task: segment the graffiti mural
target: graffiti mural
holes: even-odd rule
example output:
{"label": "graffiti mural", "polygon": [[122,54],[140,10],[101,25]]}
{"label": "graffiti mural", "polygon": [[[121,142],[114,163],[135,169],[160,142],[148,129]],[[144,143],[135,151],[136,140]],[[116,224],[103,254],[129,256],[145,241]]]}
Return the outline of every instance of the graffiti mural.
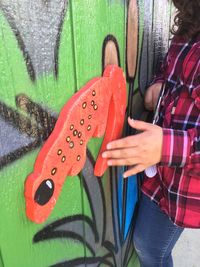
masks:
{"label": "graffiti mural", "polygon": [[[101,178],[94,175],[94,169],[101,146],[103,138],[93,138],[88,142],[85,165],[76,176],[68,176],[53,210],[45,222],[37,224],[29,220],[26,215],[24,192],[26,178],[33,170],[34,163],[40,150],[56,126],[62,107],[86,84],[95,77],[101,77],[107,65],[114,64],[124,69],[126,82],[127,100],[126,116],[147,120],[152,116],[144,110],[143,103],[144,93],[169,46],[169,28],[172,22],[172,6],[169,0],[84,0],[37,0],[0,0],[0,267],[92,266],[135,267],[139,266],[132,242],[133,230],[139,195],[140,175],[123,180],[122,175],[125,168],[109,168]],[[123,135],[134,134],[124,120]]]}

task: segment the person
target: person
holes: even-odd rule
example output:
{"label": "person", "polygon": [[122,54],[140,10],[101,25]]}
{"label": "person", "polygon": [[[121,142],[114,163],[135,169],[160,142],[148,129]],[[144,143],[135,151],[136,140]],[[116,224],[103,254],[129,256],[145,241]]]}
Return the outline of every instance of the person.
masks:
{"label": "person", "polygon": [[101,155],[107,160],[109,166],[130,166],[124,174],[125,178],[136,174],[145,170],[151,166],[156,165],[155,175],[150,179],[146,174],[141,188],[142,194],[134,234],[134,245],[140,261],[141,267],[173,267],[172,250],[178,239],[185,228],[200,228],[200,15],[200,0],[172,0],[177,10],[172,31],[174,35],[168,52],[159,73],[155,77],[151,86],[146,90],[145,105],[147,109],[154,109],[161,90],[164,90],[159,112],[159,117],[156,125],[128,118],[128,122],[131,127],[137,130],[137,134],[108,143],[106,151]]}

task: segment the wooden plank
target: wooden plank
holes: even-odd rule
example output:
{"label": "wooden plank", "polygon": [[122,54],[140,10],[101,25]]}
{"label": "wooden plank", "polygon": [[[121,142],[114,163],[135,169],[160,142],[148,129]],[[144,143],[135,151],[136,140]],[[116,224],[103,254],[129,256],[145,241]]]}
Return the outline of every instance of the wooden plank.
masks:
{"label": "wooden plank", "polygon": [[[73,12],[74,38],[77,74],[77,85],[80,86],[93,77],[101,75],[104,67],[110,63],[121,64],[124,68],[125,64],[125,8],[123,1],[112,1],[110,4],[107,0],[101,1],[86,0],[82,6],[80,0],[78,1],[73,1]],[[109,250],[113,251],[111,246],[105,246],[105,241],[117,242],[114,238],[113,227],[114,219],[107,212],[107,210],[112,210],[112,199],[111,192],[105,187],[109,186],[111,177],[108,172],[100,182],[93,174],[92,165],[89,169],[89,161],[86,169],[82,172],[83,184],[87,188],[90,201],[90,206],[86,205],[85,198],[83,203],[84,209],[84,214],[88,214],[88,210],[92,208],[93,212],[94,226],[98,239],[94,244],[93,242],[95,254],[93,256],[87,252],[85,254],[85,263],[87,266],[87,260],[92,257],[95,262],[94,262],[92,266],[98,266],[99,261],[103,261],[106,266],[115,261],[121,262],[121,249],[112,258]],[[89,145],[89,148],[91,152],[90,157],[93,157],[93,162],[95,160],[101,145],[101,140],[92,140]],[[90,238],[85,230],[85,239],[86,241]],[[97,255],[101,258],[95,260]],[[116,216],[118,216],[116,208]],[[120,237],[118,235],[118,243]],[[81,27],[76,26],[81,24]]]}
{"label": "wooden plank", "polygon": [[[3,3],[2,11],[10,10],[4,16],[0,14],[0,56],[0,100],[1,104],[0,113],[0,142],[1,150],[0,155],[1,159],[0,182],[0,230],[0,243],[2,259],[6,267],[19,266],[41,267],[52,265],[65,260],[84,256],[84,248],[81,242],[69,233],[76,232],[79,237],[83,236],[82,207],[82,198],[79,177],[69,177],[66,182],[55,208],[49,218],[44,224],[38,225],[31,222],[26,218],[24,197],[23,193],[26,176],[32,171],[38,149],[49,135],[55,123],[58,113],[66,101],[73,95],[76,88],[75,83],[73,45],[69,6],[66,6],[66,16],[60,14],[61,7],[65,9],[64,3],[58,7],[57,2],[50,6],[40,2],[32,3],[35,8],[30,10],[29,1],[24,1],[24,5],[16,0],[11,3]],[[32,64],[32,68],[36,70],[34,83],[28,65],[30,61],[23,57],[28,54]],[[38,37],[43,32],[46,37],[47,49]],[[47,65],[50,61],[55,60],[47,71]],[[29,24],[33,23],[32,32],[28,31]],[[38,25],[42,27],[41,32],[37,32]],[[39,55],[45,56],[42,62]],[[29,12],[33,13],[30,19],[28,16]],[[57,74],[54,72],[57,67]],[[11,16],[16,13],[16,17]],[[28,6],[28,10],[24,7]]]}

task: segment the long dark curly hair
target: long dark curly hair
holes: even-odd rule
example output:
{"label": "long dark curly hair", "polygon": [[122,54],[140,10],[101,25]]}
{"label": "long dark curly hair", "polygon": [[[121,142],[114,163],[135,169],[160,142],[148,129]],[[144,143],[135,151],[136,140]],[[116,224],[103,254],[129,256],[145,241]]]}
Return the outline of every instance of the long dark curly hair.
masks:
{"label": "long dark curly hair", "polygon": [[179,36],[185,37],[186,39],[190,39],[196,36],[200,33],[200,0],[172,0],[173,4],[177,8],[177,12],[174,20],[174,24],[172,28],[172,34]]}

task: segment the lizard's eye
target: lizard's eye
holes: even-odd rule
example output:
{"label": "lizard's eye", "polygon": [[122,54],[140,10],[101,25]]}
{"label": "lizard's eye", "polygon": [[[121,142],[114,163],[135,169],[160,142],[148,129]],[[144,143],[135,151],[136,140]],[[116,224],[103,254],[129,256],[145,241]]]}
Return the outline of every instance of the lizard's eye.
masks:
{"label": "lizard's eye", "polygon": [[39,205],[43,206],[44,205],[48,202],[49,202],[49,201],[52,196],[54,192],[54,184],[53,180],[49,179],[45,180],[41,183],[36,192],[34,197],[35,203],[36,201]]}

